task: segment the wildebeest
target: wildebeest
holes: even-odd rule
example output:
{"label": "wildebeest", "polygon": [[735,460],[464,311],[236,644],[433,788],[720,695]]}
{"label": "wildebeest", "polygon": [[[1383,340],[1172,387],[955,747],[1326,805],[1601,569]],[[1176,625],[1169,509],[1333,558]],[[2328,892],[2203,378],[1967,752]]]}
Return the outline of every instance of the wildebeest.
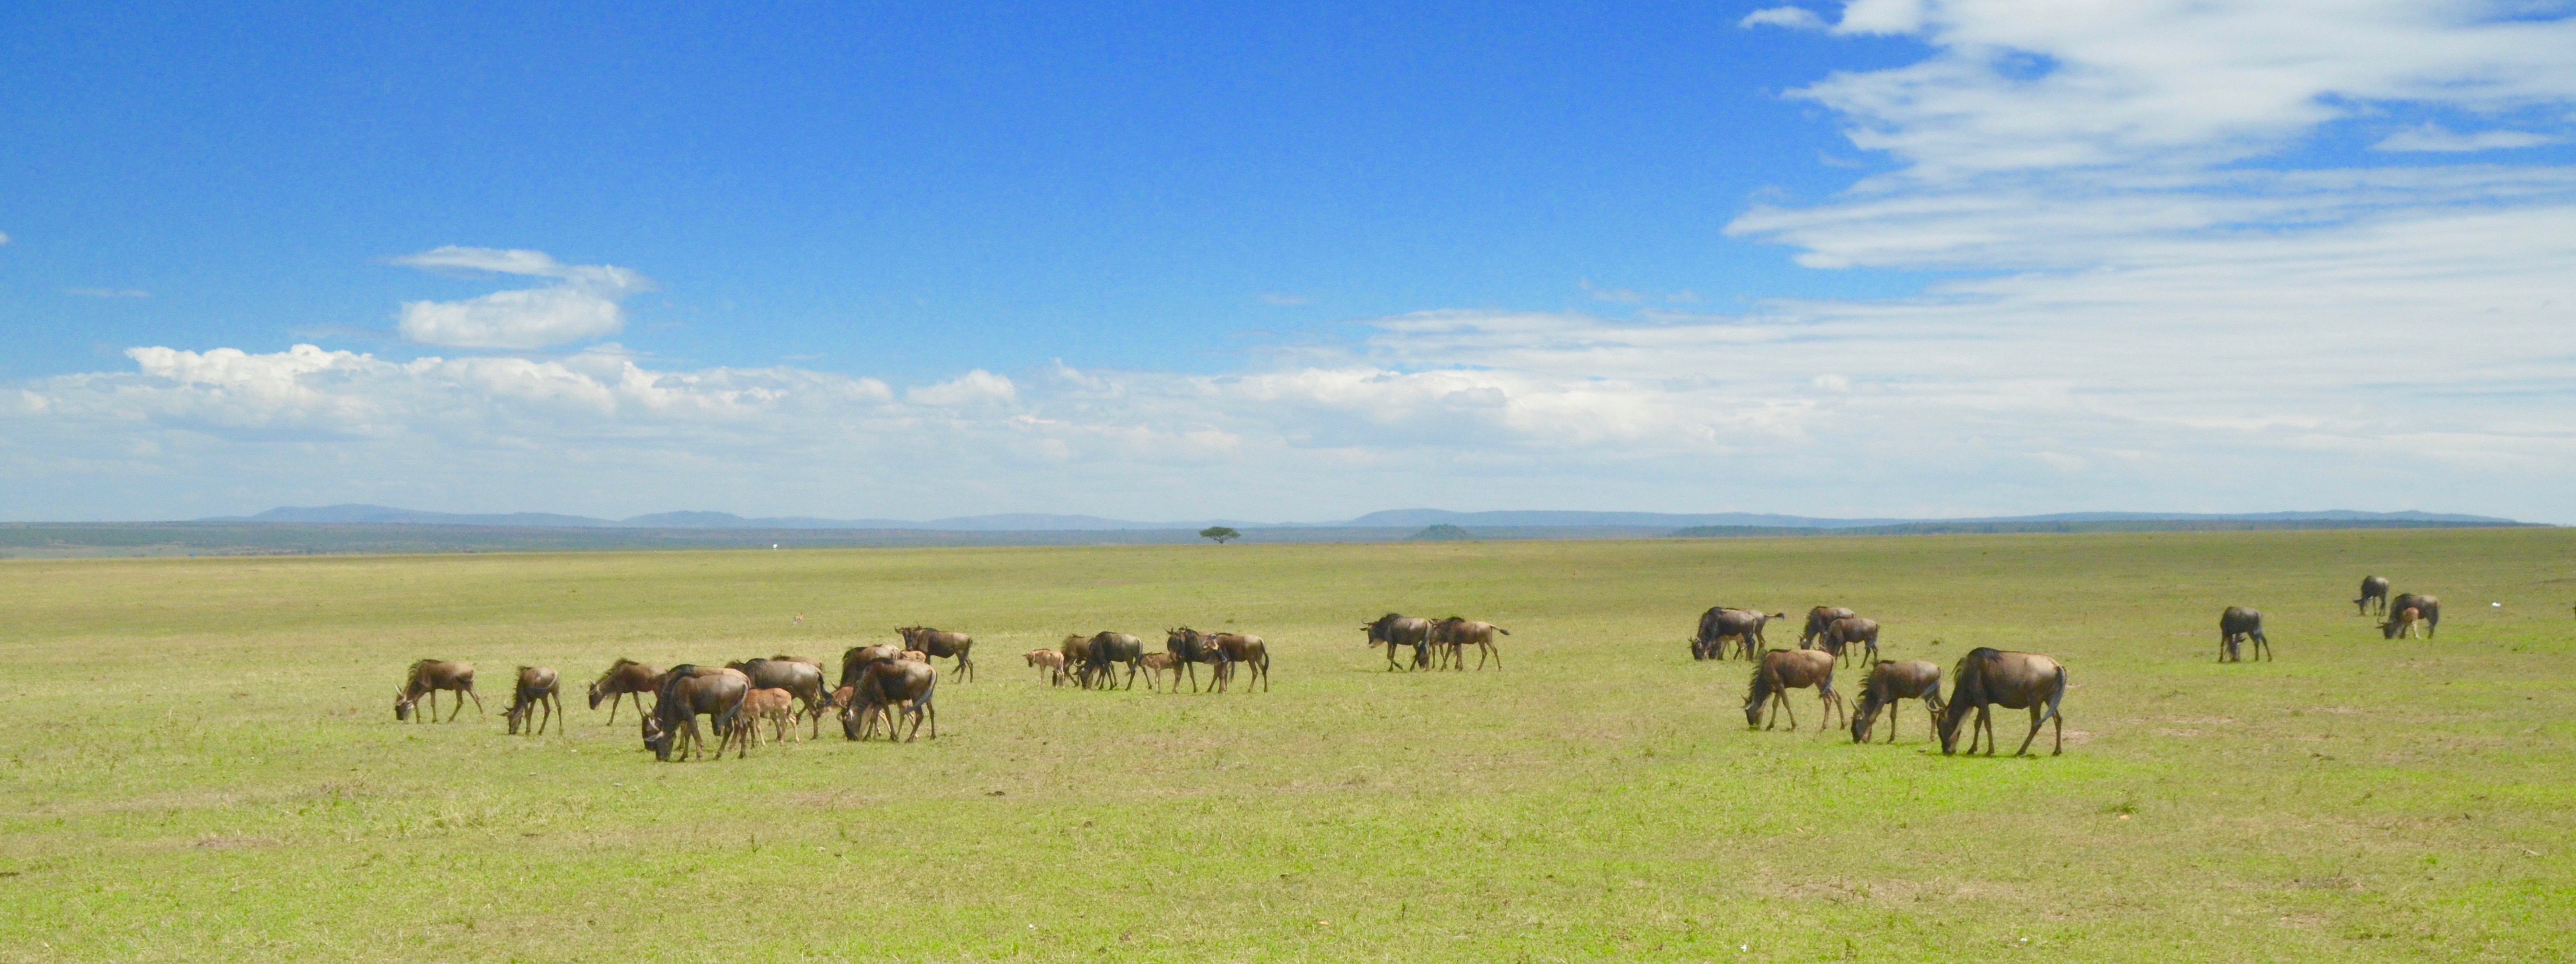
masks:
{"label": "wildebeest", "polygon": [[1176,660],[1179,668],[1175,672],[1175,686],[1181,669],[1188,672],[1195,693],[1199,687],[1195,670],[1198,664],[1204,663],[1212,665],[1212,686],[1224,680],[1227,669],[1225,651],[1211,640],[1210,636],[1185,626],[1167,631],[1166,652]]}
{"label": "wildebeest", "polygon": [[2419,634],[2421,615],[2419,608],[2410,606],[2399,609],[2389,621],[2399,627],[2397,632],[2389,638],[2412,638]]}
{"label": "wildebeest", "polygon": [[1368,633],[1367,644],[1372,646],[1385,645],[1389,672],[1398,668],[1396,656],[1398,646],[1410,646],[1415,654],[1412,668],[1427,668],[1429,664],[1428,651],[1431,620],[1419,617],[1408,617],[1389,612],[1372,623],[1361,627]]}
{"label": "wildebeest", "polygon": [[1937,720],[1944,755],[1954,753],[1959,725],[1974,714],[1969,752],[1973,754],[1981,732],[1989,757],[1996,750],[1988,704],[2011,709],[2029,709],[2032,727],[2015,756],[2025,754],[2043,722],[2055,721],[2056,741],[2051,755],[2062,753],[2063,727],[2060,705],[2067,687],[2067,673],[2059,662],[2044,655],[1979,648],[1972,649],[1953,667],[1953,690]]}
{"label": "wildebeest", "polygon": [[2360,588],[2360,595],[2353,601],[2357,607],[2357,614],[2371,614],[2375,603],[2378,614],[2387,614],[2391,584],[2387,578],[2375,575],[2368,575],[2363,578]]}
{"label": "wildebeest", "polygon": [[611,705],[611,714],[607,725],[613,725],[618,701],[625,697],[632,697],[640,714],[646,712],[641,699],[642,694],[654,691],[656,679],[663,675],[660,668],[619,657],[590,687],[588,693],[589,707],[594,710],[605,700]]}
{"label": "wildebeest", "polygon": [[1441,658],[1456,669],[1463,670],[1463,651],[1469,644],[1477,647],[1479,654],[1479,671],[1483,668],[1489,656],[1498,671],[1502,668],[1498,650],[1493,641],[1494,634],[1510,635],[1508,631],[1490,623],[1453,616],[1433,623],[1429,638],[1431,645],[1442,654]]}
{"label": "wildebeest", "polygon": [[1172,683],[1176,691],[1179,680],[1179,660],[1168,652],[1147,652],[1140,657],[1139,666],[1145,672],[1150,690],[1159,690],[1162,675],[1168,671],[1172,676]]}
{"label": "wildebeest", "polygon": [[897,628],[906,649],[917,650],[938,657],[954,657],[956,661],[953,672],[963,682],[971,682],[974,676],[974,666],[971,660],[972,637],[963,633],[949,632],[927,627],[915,626]]}
{"label": "wildebeest", "polygon": [[819,737],[819,708],[828,695],[821,667],[811,660],[780,656],[727,663],[726,668],[741,671],[747,676],[753,689],[784,689],[800,701],[811,723],[812,735]]}
{"label": "wildebeest", "polygon": [[1058,648],[1063,655],[1065,663],[1065,673],[1074,680],[1079,688],[1089,689],[1091,681],[1082,669],[1088,657],[1092,638],[1079,635],[1067,635]]}
{"label": "wildebeest", "polygon": [[2219,647],[2219,662],[2241,661],[2240,645],[2249,639],[2254,643],[2256,660],[2269,658],[2270,648],[2262,628],[2262,616],[2258,610],[2246,607],[2230,606],[2223,611],[2220,623],[2222,637]]}
{"label": "wildebeest", "polygon": [[1879,662],[1878,641],[1880,626],[1876,621],[1863,617],[1851,616],[1838,619],[1828,626],[1818,640],[1820,648],[1841,658],[1851,655],[1851,650],[1856,643],[1865,650],[1858,658],[1864,666]]}
{"label": "wildebeest", "polygon": [[[551,722],[561,711],[558,673],[551,668],[519,666],[513,692],[514,702],[505,714],[510,734],[519,734],[523,724],[533,722],[528,735],[541,735],[547,722]],[[537,721],[536,714],[543,711],[543,721]]]}
{"label": "wildebeest", "polygon": [[756,743],[759,726],[764,720],[773,723],[773,742],[786,742],[792,735],[790,720],[791,709],[796,706],[797,699],[791,691],[783,688],[754,687],[747,693],[733,717],[733,727],[726,739],[739,741],[738,759],[747,755],[748,748]]}
{"label": "wildebeest", "polygon": [[1050,680],[1051,685],[1060,685],[1063,679],[1064,655],[1057,650],[1041,648],[1031,650],[1023,655],[1028,666],[1039,669],[1042,677]]}
{"label": "wildebeest", "polygon": [[[436,693],[449,690],[474,701],[479,714],[485,712],[474,690],[474,667],[467,663],[422,659],[409,666],[404,686],[399,689],[394,709],[398,720],[433,721],[435,714]],[[428,715],[415,717],[416,704],[425,694],[429,699]],[[465,699],[453,699],[454,706],[448,718],[451,722],[460,711]]]}
{"label": "wildebeest", "polygon": [[750,688],[748,676],[737,670],[682,664],[665,673],[658,684],[656,704],[642,725],[644,741],[660,761],[670,761],[675,740],[683,740],[680,745],[683,760],[693,752],[703,756],[703,742],[696,718],[701,715],[714,716],[713,727],[721,739],[732,732],[734,718]]}
{"label": "wildebeest", "polygon": [[1920,699],[1935,725],[1943,705],[1939,691],[1941,672],[1937,664],[1924,660],[1878,662],[1864,682],[1861,698],[1852,715],[1851,727],[1854,743],[1869,742],[1880,709],[1885,707],[1890,721],[1890,744],[1896,740],[1898,701],[1905,699]]}
{"label": "wildebeest", "polygon": [[1836,663],[1833,655],[1817,650],[1768,650],[1763,653],[1753,674],[1744,707],[1749,729],[1759,723],[1766,731],[1776,724],[1776,711],[1767,724],[1763,719],[1765,707],[1788,709],[1793,732],[1797,725],[1785,691],[1796,688],[1816,687],[1825,713],[1819,729],[1829,728],[1832,714],[1839,711],[1849,720],[1847,704],[1834,690],[1832,676]]}
{"label": "wildebeest", "polygon": [[898,660],[904,650],[899,646],[888,644],[854,646],[846,650],[842,659],[842,668],[836,687],[855,687],[866,667],[875,662]]}
{"label": "wildebeest", "polygon": [[1132,689],[1138,668],[1137,664],[1144,651],[1143,641],[1134,635],[1112,631],[1101,631],[1088,639],[1080,671],[1087,689],[1095,678],[1103,689],[1116,688],[1114,664],[1127,664],[1126,688]]}
{"label": "wildebeest", "polygon": [[872,664],[862,676],[849,707],[842,715],[845,737],[857,741],[873,730],[872,719],[881,713],[885,721],[888,741],[893,741],[899,727],[897,706],[901,706],[901,715],[912,718],[912,728],[902,741],[909,742],[916,738],[926,716],[930,726],[932,739],[936,740],[936,714],[933,698],[937,674],[929,664],[897,660]]}
{"label": "wildebeest", "polygon": [[1270,660],[1265,641],[1257,635],[1220,632],[1205,637],[1224,655],[1224,662],[1217,667],[1224,683],[1230,683],[1235,666],[1245,666],[1251,670],[1252,676],[1246,680],[1247,693],[1255,683],[1259,683],[1265,692],[1270,688],[1269,678]]}
{"label": "wildebeest", "polygon": [[1764,644],[1763,628],[1769,619],[1782,618],[1782,614],[1764,614],[1757,610],[1746,610],[1720,606],[1712,608],[1702,614],[1697,633],[1691,641],[1691,649],[1694,659],[1724,658],[1726,653],[1725,641],[1731,638],[1738,640],[1745,658],[1752,659]]}
{"label": "wildebeest", "polygon": [[1850,608],[1821,606],[1810,609],[1798,644],[1800,649],[1812,648],[1815,643],[1835,621],[1856,616],[1856,612]]}
{"label": "wildebeest", "polygon": [[[2419,619],[2415,626],[2420,629],[2424,638],[2431,639],[2439,621],[2439,601],[2435,596],[2410,593],[2396,595],[2388,604],[2392,611],[2411,608],[2417,611]],[[2394,619],[2381,623],[2385,639],[2395,639],[2402,628]]]}

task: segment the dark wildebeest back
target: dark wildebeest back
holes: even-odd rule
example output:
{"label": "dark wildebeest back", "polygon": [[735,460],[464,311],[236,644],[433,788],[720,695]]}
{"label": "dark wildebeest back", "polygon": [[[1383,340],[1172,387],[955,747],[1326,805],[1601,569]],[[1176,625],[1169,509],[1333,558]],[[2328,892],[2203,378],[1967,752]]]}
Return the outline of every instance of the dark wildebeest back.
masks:
{"label": "dark wildebeest back", "polygon": [[1881,626],[1875,621],[1864,617],[1852,616],[1838,619],[1828,626],[1818,640],[1821,648],[1839,658],[1847,656],[1855,643],[1865,648],[1861,658],[1864,665],[1878,663],[1878,641]]}
{"label": "dark wildebeest back", "polygon": [[[1990,757],[1996,748],[1988,710],[1989,704],[2030,711],[2031,728],[2016,756],[2026,752],[2041,725],[2053,720],[2056,724],[2056,744],[2052,754],[2062,753],[2063,723],[2059,708],[2067,687],[2067,673],[2059,662],[2045,655],[2000,651],[1980,646],[1966,654],[1953,669],[1953,690],[1937,720],[1944,755],[1954,753],[1959,724],[1973,716],[1972,730],[1981,731]],[[1970,752],[1974,751],[1977,736],[1972,734]]]}
{"label": "dark wildebeest back", "polygon": [[1211,685],[1221,685],[1224,681],[1226,655],[1224,649],[1211,642],[1209,636],[1188,627],[1167,630],[1166,651],[1187,668],[1194,692],[1200,691],[1195,669],[1198,664],[1206,663],[1211,665],[1216,676]]}
{"label": "dark wildebeest back", "polygon": [[1897,702],[1904,699],[1920,699],[1937,726],[1937,717],[1943,705],[1939,693],[1941,671],[1937,664],[1923,660],[1884,661],[1875,666],[1864,683],[1859,704],[1852,714],[1851,729],[1854,743],[1865,743],[1870,739],[1879,711],[1883,708],[1888,711],[1890,725],[1890,744],[1896,740]]}
{"label": "dark wildebeest back", "polygon": [[860,740],[873,728],[871,716],[881,713],[885,721],[888,741],[894,741],[898,724],[894,707],[899,704],[906,706],[902,714],[913,719],[913,728],[904,743],[917,736],[926,715],[930,723],[932,740],[937,738],[933,699],[937,675],[929,664],[898,660],[874,664],[864,673],[850,708],[842,716],[846,739]]}
{"label": "dark wildebeest back", "polygon": [[819,736],[819,708],[828,697],[821,669],[813,661],[779,657],[753,659],[727,664],[727,668],[742,672],[749,678],[751,689],[784,689],[802,703],[813,727],[812,734]]}
{"label": "dark wildebeest back", "polygon": [[1835,621],[1857,615],[1854,610],[1842,607],[1815,606],[1807,615],[1798,645],[1800,649],[1811,648]]}
{"label": "dark wildebeest back", "polygon": [[[2439,601],[2435,596],[2410,593],[2398,594],[2388,605],[2388,611],[2393,612],[2412,607],[2418,611],[2424,637],[2429,640],[2433,635],[2439,620]],[[2401,627],[2393,619],[2380,624],[2386,639],[2395,639]]]}
{"label": "dark wildebeest back", "polygon": [[1102,631],[1089,638],[1084,664],[1086,675],[1096,675],[1101,678],[1103,688],[1115,688],[1113,665],[1123,663],[1127,665],[1126,688],[1132,689],[1133,683],[1144,648],[1143,640],[1135,636],[1115,631]]}
{"label": "dark wildebeest back", "polygon": [[2241,660],[2241,643],[2250,639],[2255,646],[2257,660],[2268,658],[2270,648],[2262,628],[2262,616],[2258,610],[2246,607],[2230,606],[2224,610],[2220,621],[2221,637],[2218,660],[2222,662]]}
{"label": "dark wildebeest back", "polygon": [[1396,646],[1411,646],[1416,656],[1412,668],[1428,668],[1428,648],[1432,623],[1428,618],[1403,616],[1390,612],[1364,627],[1368,634],[1368,645],[1383,645],[1387,646],[1388,672],[1397,669]]}
{"label": "dark wildebeest back", "polygon": [[2391,589],[2391,583],[2387,578],[2375,575],[2364,576],[2361,584],[2359,597],[2352,601],[2357,605],[2358,614],[2371,614],[2375,602],[2377,613],[2384,616],[2389,612],[2389,596]]}
{"label": "dark wildebeest back", "polygon": [[944,631],[933,628],[916,626],[899,628],[898,632],[904,640],[905,648],[920,651],[934,657],[953,657],[956,661],[954,671],[962,683],[971,681],[975,675],[971,655],[973,640],[968,634]]}

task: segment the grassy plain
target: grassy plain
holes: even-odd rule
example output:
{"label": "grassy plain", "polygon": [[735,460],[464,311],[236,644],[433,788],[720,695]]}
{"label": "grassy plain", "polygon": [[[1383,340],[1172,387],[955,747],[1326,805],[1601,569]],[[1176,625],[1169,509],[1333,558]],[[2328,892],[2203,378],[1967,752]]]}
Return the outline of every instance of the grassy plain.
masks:
{"label": "grassy plain", "polygon": [[[36,561],[0,562],[0,960],[775,960],[870,959],[1755,960],[1997,958],[2065,960],[2570,959],[2576,945],[2576,531],[2520,529],[1791,539]],[[916,620],[977,635],[982,679],[942,682],[940,739],[908,745],[805,743],[712,763],[655,765],[628,725],[576,707],[569,735],[517,740],[500,733],[510,667],[537,662],[583,684],[613,657],[702,662],[780,651],[823,656]],[[1700,609],[1718,602],[1791,612],[1833,601],[1878,617],[1890,655],[1950,661],[1973,644],[2051,652],[2071,667],[2067,754],[2053,759],[1942,758],[1910,705],[1896,746],[1855,747],[1839,732],[1747,732],[1739,708],[1745,665],[1691,663],[1681,642]],[[1262,633],[1278,650],[1275,692],[1216,695],[1051,691],[1015,655],[1076,630],[1154,631],[1186,622]],[[1354,627],[1386,610],[1482,616],[1510,629],[1505,672],[1390,675]],[[404,665],[422,655],[476,662],[489,713],[441,726],[396,725],[388,702]],[[2386,642],[2344,602],[2365,571],[2446,600],[2440,640]],[[2278,663],[2214,665],[2215,617],[2230,602],[2264,609]]]}

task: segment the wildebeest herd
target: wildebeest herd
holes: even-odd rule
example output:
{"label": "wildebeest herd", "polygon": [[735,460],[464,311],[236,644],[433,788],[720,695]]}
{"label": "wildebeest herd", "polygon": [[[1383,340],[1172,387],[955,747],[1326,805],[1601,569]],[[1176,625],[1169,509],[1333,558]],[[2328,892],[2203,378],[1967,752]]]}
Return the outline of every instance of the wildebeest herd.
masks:
{"label": "wildebeest herd", "polygon": [[[1931,660],[1882,660],[1880,624],[1848,608],[1822,605],[1809,609],[1795,650],[1766,648],[1765,626],[1786,613],[1720,606],[1705,610],[1688,645],[1694,661],[1741,658],[1755,665],[1742,706],[1748,728],[1773,729],[1783,713],[1798,727],[1788,690],[1815,689],[1822,729],[1840,716],[1855,743],[1871,743],[1881,711],[1888,715],[1887,742],[1895,742],[1900,701],[1919,700],[1945,755],[1957,752],[1960,730],[1968,731],[1968,752],[1996,752],[1991,709],[2027,710],[2031,725],[2015,756],[2025,754],[2043,726],[2055,723],[2053,754],[2062,753],[2067,670],[2057,659],[2041,654],[1973,648],[1950,667],[1950,695],[1941,695],[1942,668]],[[949,675],[974,680],[973,638],[967,634],[911,625],[895,629],[901,643],[853,646],[842,655],[837,682],[828,686],[822,662],[784,654],[714,665],[684,664],[665,669],[621,657],[588,687],[589,707],[607,704],[612,727],[621,701],[635,702],[643,744],[662,761],[706,754],[698,717],[711,717],[719,759],[728,747],[745,757],[767,724],[774,742],[795,739],[800,726],[818,738],[823,715],[834,715],[847,740],[865,740],[882,729],[887,739],[915,740],[925,724],[937,739],[935,658],[955,660]],[[1163,651],[1155,652],[1138,636],[1116,631],[1067,635],[1057,648],[1029,650],[1023,658],[1051,686],[1095,690],[1132,689],[1140,672],[1151,690],[1178,692],[1183,676],[1200,692],[1199,667],[1208,667],[1207,692],[1227,692],[1241,671],[1245,691],[1270,690],[1270,646],[1257,634],[1167,629]],[[1385,648],[1386,670],[1464,670],[1467,649],[1475,649],[1478,669],[1503,667],[1495,637],[1511,634],[1495,624],[1453,616],[1439,620],[1390,613],[1362,626],[1368,646]],[[471,664],[425,659],[412,663],[395,701],[396,720],[435,721],[438,693],[451,693],[450,722],[470,699],[482,713]],[[2439,600],[2429,594],[2392,594],[2389,579],[2366,576],[2355,605],[2360,615],[2380,614],[2383,638],[2432,637],[2439,621]],[[562,729],[559,673],[549,667],[520,666],[506,716],[509,734],[540,735],[549,724]],[[2250,641],[2256,661],[2272,658],[2259,610],[2231,605],[2221,614],[2220,662],[2237,662]],[[1866,670],[1857,706],[1835,691],[1834,670],[1855,662]]]}

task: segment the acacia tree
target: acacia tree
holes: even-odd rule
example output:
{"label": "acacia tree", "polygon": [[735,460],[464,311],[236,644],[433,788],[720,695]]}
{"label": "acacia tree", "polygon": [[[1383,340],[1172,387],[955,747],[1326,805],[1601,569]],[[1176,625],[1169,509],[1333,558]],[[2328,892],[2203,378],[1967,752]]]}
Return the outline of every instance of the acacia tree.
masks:
{"label": "acacia tree", "polygon": [[1241,538],[1241,533],[1233,528],[1221,526],[1212,526],[1202,530],[1198,533],[1201,537],[1213,540],[1219,544],[1223,544],[1232,539]]}

